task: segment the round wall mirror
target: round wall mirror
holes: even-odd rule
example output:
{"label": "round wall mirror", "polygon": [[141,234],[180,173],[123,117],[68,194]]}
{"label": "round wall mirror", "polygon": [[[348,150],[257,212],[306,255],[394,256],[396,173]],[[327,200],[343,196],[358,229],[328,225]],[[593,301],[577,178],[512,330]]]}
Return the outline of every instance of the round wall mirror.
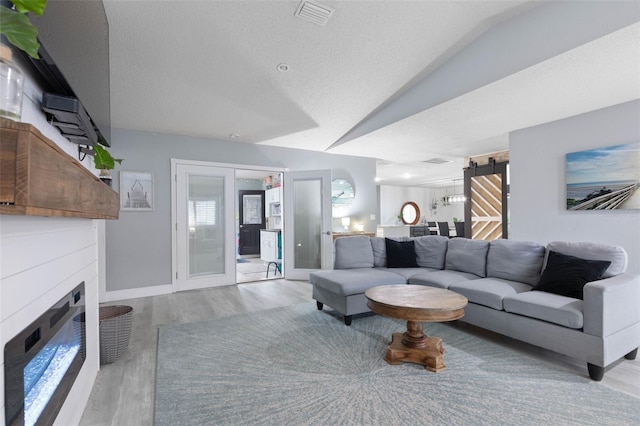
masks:
{"label": "round wall mirror", "polygon": [[351,204],[354,200],[355,194],[354,190],[350,182],[345,179],[333,179],[332,182],[332,203],[333,207],[347,206]]}
{"label": "round wall mirror", "polygon": [[418,223],[420,216],[420,210],[416,203],[412,202],[406,202],[401,209],[401,218],[403,223],[409,225],[415,225]]}

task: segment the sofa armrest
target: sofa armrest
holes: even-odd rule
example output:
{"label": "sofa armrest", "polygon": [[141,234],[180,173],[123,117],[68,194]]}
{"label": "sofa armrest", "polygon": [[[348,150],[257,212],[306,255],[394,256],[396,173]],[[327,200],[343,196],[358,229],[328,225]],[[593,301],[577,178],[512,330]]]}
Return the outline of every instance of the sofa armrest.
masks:
{"label": "sofa armrest", "polygon": [[588,334],[603,337],[610,335],[640,321],[640,275],[624,273],[610,278],[588,283],[584,287],[584,322],[583,331]]}

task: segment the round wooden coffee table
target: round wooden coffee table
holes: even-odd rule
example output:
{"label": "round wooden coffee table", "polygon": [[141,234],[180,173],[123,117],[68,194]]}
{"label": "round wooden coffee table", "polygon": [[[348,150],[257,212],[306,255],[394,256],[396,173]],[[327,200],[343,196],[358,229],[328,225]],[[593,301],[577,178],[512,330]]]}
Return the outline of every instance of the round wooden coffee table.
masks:
{"label": "round wooden coffee table", "polygon": [[464,296],[449,290],[419,285],[388,285],[371,288],[364,293],[368,300],[367,306],[375,313],[392,318],[407,320],[407,331],[403,333],[393,333],[391,342],[386,351],[384,359],[390,364],[398,365],[402,362],[410,362],[424,365],[426,369],[436,372],[443,371],[446,367],[443,360],[444,352],[442,345],[442,339],[434,336],[426,336],[423,332],[423,322],[439,322],[455,320],[464,317],[464,309],[468,301]]}

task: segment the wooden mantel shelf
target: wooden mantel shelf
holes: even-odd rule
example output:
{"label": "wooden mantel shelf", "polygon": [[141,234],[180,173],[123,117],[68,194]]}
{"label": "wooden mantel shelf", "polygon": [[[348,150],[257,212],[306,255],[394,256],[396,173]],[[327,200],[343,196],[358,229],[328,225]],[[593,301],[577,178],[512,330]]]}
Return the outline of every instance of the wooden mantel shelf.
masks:
{"label": "wooden mantel shelf", "polygon": [[0,214],[47,216],[80,217],[95,219],[117,219],[119,212],[119,199],[117,193],[88,170],[77,160],[66,153],[60,147],[40,133],[34,126],[5,119],[0,119]]}

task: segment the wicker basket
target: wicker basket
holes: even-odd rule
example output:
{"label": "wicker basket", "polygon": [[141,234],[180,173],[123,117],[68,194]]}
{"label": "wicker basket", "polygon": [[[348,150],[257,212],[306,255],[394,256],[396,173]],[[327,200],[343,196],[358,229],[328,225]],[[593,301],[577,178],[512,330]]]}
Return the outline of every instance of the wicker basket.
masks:
{"label": "wicker basket", "polygon": [[107,306],[99,308],[99,325],[100,347],[100,364],[113,363],[119,358],[128,346],[130,337],[133,315],[133,308],[129,306]]}

